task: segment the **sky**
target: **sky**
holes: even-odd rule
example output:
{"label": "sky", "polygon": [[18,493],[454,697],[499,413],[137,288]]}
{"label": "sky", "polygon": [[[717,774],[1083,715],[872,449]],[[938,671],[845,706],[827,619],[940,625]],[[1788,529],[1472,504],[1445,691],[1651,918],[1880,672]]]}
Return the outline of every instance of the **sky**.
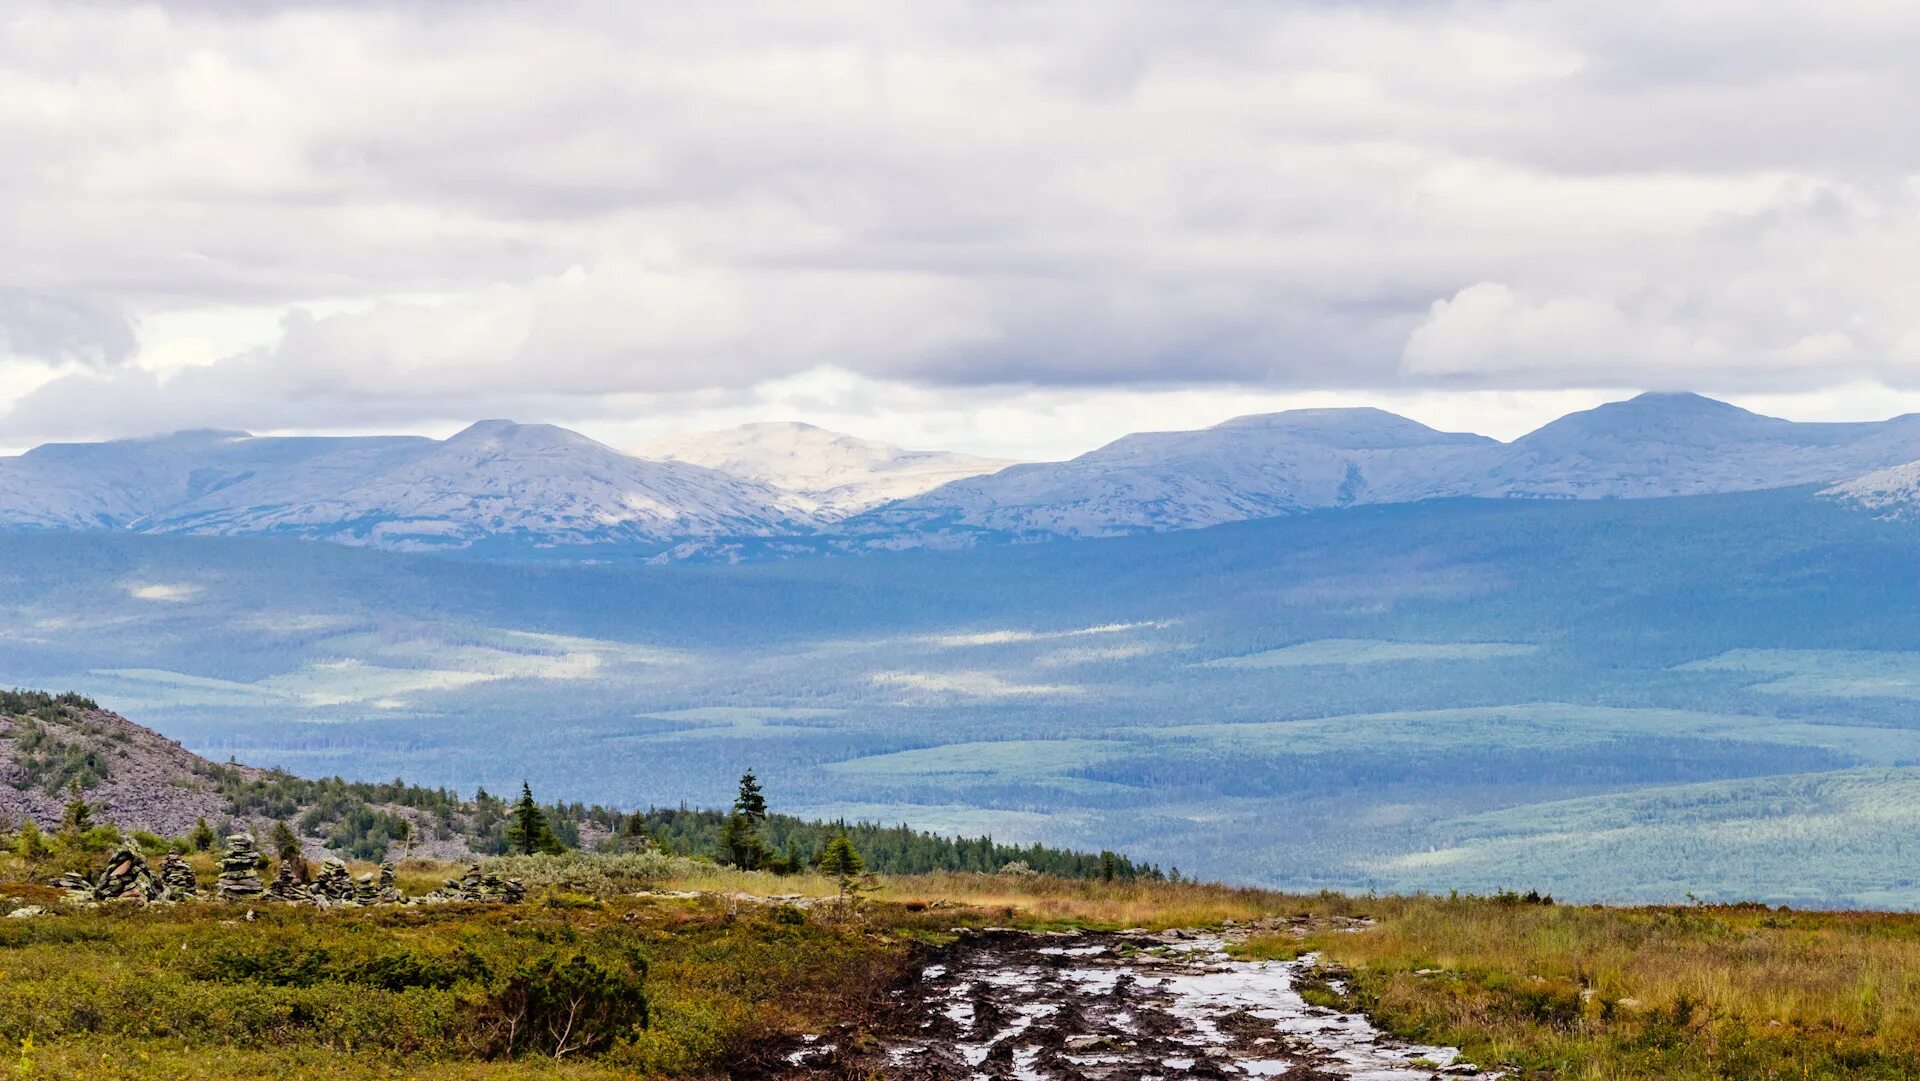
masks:
{"label": "sky", "polygon": [[273,433],[407,431],[444,435],[481,416],[562,423],[619,446],[678,429],[793,418],[903,443],[1035,459],[1073,454],[1129,431],[1200,426],[1245,413],[1305,405],[1381,405],[1440,427],[1511,438],[1559,414],[1645,389],[1693,389],[1794,419],[1872,419],[1920,409],[1920,23],[1909,2],[1184,2],[774,3],[674,4],[200,0],[152,4],[7,2],[0,15],[0,448],[211,426]]}

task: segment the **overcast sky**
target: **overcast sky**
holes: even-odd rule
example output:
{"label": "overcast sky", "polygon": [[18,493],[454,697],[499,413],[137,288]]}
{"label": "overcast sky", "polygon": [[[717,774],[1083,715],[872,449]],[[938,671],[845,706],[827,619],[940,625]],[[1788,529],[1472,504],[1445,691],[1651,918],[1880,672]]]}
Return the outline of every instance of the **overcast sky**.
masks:
{"label": "overcast sky", "polygon": [[562,422],[617,444],[673,429],[792,417],[904,442],[1027,457],[1071,454],[1131,429],[1184,427],[1294,404],[1379,404],[1439,425],[1511,436],[1559,413],[1640,389],[1695,389],[1794,418],[1875,418],[1920,407],[1920,18],[1907,2],[1223,3],[455,3],[8,3],[0,8],[0,447],[207,426],[273,431],[452,430],[482,415]]}

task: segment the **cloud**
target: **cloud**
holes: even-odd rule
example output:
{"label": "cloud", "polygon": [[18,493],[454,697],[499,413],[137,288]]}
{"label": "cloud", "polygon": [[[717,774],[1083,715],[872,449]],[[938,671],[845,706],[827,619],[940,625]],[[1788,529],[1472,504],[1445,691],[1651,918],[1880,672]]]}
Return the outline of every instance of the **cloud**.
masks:
{"label": "cloud", "polygon": [[72,365],[90,369],[104,369],[122,365],[134,355],[137,345],[132,327],[125,316],[104,304],[82,299],[0,287],[0,360],[10,357],[35,360],[52,365]]}
{"label": "cloud", "polygon": [[[1876,3],[1475,4],[975,3],[680,6],[352,3],[71,5],[22,0],[0,26],[0,220],[9,292],[0,292],[0,387],[17,397],[0,430],[15,438],[88,423],[145,432],[186,422],[248,428],[427,422],[494,403],[534,403],[557,417],[609,412],[618,396],[732,394],[826,369],[902,386],[970,389],[1235,386],[1270,391],[1686,385],[1722,392],[1820,388],[1851,379],[1920,386],[1920,151],[1904,120],[1920,102],[1920,25]],[[218,355],[169,339],[172,326],[204,331],[225,317],[237,328]]]}

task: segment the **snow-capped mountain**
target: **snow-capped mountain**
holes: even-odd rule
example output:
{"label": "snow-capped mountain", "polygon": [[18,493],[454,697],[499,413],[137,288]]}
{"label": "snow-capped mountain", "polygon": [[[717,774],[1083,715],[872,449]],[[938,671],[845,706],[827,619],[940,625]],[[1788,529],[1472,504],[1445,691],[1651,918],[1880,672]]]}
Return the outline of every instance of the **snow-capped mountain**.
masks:
{"label": "snow-capped mountain", "polygon": [[954,529],[1087,536],[1194,528],[1225,522],[1275,516],[1311,508],[1377,501],[1373,489],[1383,481],[1399,489],[1418,488],[1408,478],[1442,476],[1451,465],[1496,442],[1482,436],[1441,432],[1378,409],[1315,409],[1242,417],[1199,431],[1133,434],[1067,462],[1015,466],[993,475],[957,482],[865,515],[852,524],[861,531]]}
{"label": "snow-capped mountain", "polygon": [[1920,460],[1868,474],[1825,490],[1822,495],[1854,504],[1888,518],[1907,519],[1920,518]]}
{"label": "snow-capped mountain", "polygon": [[752,423],[721,431],[674,434],[630,448],[630,453],[644,458],[682,462],[703,466],[790,492],[804,499],[824,517],[842,517],[881,504],[913,496],[951,482],[1002,470],[1015,462],[951,452],[906,450],[893,444],[856,437],[797,422]]}
{"label": "snow-capped mountain", "polygon": [[654,543],[691,537],[804,531],[813,521],[802,501],[763,485],[694,465],[636,459],[564,428],[485,420],[444,441],[406,437],[311,439],[258,438],[241,433],[190,433],[157,439],[42,448],[0,463],[0,522],[15,527],[63,529],[127,529],[153,533],[285,534],[397,549],[460,549],[494,538],[543,545]]}
{"label": "snow-capped mountain", "polygon": [[857,517],[848,524],[853,532],[948,537],[978,532],[1087,536],[1184,529],[1351,504],[1408,502],[1440,497],[1636,498],[1764,489],[1833,482],[1920,457],[1920,415],[1872,423],[1800,423],[1771,418],[1693,394],[1648,394],[1561,418],[1511,443],[1438,431],[1377,409],[1306,410],[1240,418],[1200,431],[1132,435],[1068,462],[1027,465],[943,487]]}

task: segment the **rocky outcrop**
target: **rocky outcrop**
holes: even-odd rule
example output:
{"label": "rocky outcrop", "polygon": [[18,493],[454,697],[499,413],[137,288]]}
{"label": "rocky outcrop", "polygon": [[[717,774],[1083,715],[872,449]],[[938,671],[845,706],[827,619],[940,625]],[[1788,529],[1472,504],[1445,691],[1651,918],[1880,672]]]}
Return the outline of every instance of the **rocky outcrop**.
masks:
{"label": "rocky outcrop", "polygon": [[229,836],[221,860],[221,871],[217,889],[221,900],[246,901],[260,897],[264,891],[257,869],[260,857],[256,843],[250,835],[242,833]]}

